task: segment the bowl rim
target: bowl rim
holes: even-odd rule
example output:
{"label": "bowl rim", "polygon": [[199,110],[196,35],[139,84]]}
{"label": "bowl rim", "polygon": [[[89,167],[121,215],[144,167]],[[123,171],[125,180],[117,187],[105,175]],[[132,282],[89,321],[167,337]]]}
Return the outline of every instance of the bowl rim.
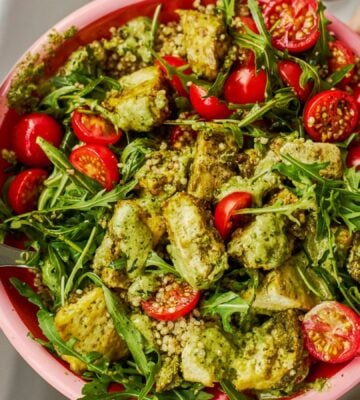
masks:
{"label": "bowl rim", "polygon": [[[29,330],[16,312],[1,280],[0,281],[0,296],[2,303],[0,310],[0,327],[14,348],[31,367],[46,381],[66,397],[72,400],[78,399],[81,395],[81,391],[84,381],[66,368],[42,346],[28,336]],[[49,34],[54,28],[57,32],[62,33],[71,27],[75,25],[79,30],[102,17],[122,8],[144,2],[144,0],[93,0],[70,14],[61,20],[45,33],[31,46],[21,56],[4,79],[0,86],[0,126],[7,111],[6,94],[9,89],[11,80],[16,72],[16,68],[28,53],[43,53],[44,45],[48,42]],[[326,388],[321,392],[312,390],[291,398],[298,400],[336,400],[360,383],[360,357],[356,357],[347,365],[327,380]],[[360,55],[360,36],[331,14],[327,12],[326,17],[331,21],[330,30],[334,32],[336,37],[347,42],[356,54]]]}

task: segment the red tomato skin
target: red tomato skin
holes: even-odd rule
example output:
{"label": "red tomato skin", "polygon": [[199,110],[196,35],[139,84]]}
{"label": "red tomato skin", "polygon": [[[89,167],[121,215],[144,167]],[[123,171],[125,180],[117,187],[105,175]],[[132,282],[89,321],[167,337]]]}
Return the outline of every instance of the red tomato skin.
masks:
{"label": "red tomato skin", "polygon": [[259,32],[255,22],[254,19],[248,16],[241,16],[240,18],[241,22],[245,25],[253,32],[257,34],[259,34]]}
{"label": "red tomato skin", "polygon": [[75,110],[72,115],[71,122],[72,128],[77,138],[81,141],[87,144],[94,144],[107,145],[116,143],[121,138],[122,134],[121,130],[116,131],[114,127],[110,123],[100,116],[84,113],[79,110]]}
{"label": "red tomato skin", "polygon": [[[345,140],[353,131],[358,124],[359,114],[356,102],[353,96],[344,91],[338,90],[325,90],[312,97],[305,105],[303,114],[304,126],[307,133],[314,141],[333,142],[339,142]],[[317,108],[323,105],[327,106],[326,124],[328,128],[324,131],[329,132],[330,128],[327,122],[333,118],[342,120],[343,118],[338,116],[336,112],[337,105],[340,102],[346,102],[350,109],[351,114],[346,126],[344,128],[342,134],[331,137],[323,137],[322,133],[316,128],[317,122],[312,120],[318,115]]]}
{"label": "red tomato skin", "polygon": [[229,236],[234,227],[240,222],[243,216],[234,214],[235,211],[245,208],[251,207],[252,203],[252,194],[245,192],[233,192],[225,197],[217,203],[214,213],[214,224],[223,239],[226,240]]}
{"label": "red tomato skin", "polygon": [[16,154],[18,160],[26,166],[37,167],[46,167],[51,166],[51,162],[36,142],[36,138],[40,136],[55,147],[59,147],[61,143],[63,135],[61,127],[55,119],[48,115],[43,113],[30,113],[32,114],[25,115],[16,125],[13,132],[12,141],[12,147]]}
{"label": "red tomato skin", "polygon": [[265,101],[265,96],[267,81],[267,74],[264,70],[260,70],[257,74],[255,67],[248,66],[244,66],[231,73],[224,85],[224,97],[229,102],[237,104],[251,104]]}
{"label": "red tomato skin", "polygon": [[[201,293],[199,290],[191,289],[192,293],[186,296],[184,294],[181,290],[177,290],[165,291],[167,296],[176,298],[178,300],[178,304],[171,307],[171,310],[166,308],[167,302],[165,297],[162,302],[166,304],[161,310],[157,308],[153,305],[156,303],[155,297],[145,301],[141,304],[143,311],[149,316],[157,320],[164,321],[173,321],[178,319],[188,314],[195,308],[198,303],[200,299]],[[190,287],[190,285],[184,282],[182,284]]]}
{"label": "red tomato skin", "polygon": [[350,168],[355,167],[358,172],[360,169],[360,146],[359,144],[351,147],[348,152],[346,160],[347,167]]}
{"label": "red tomato skin", "polygon": [[283,60],[278,63],[278,71],[280,76],[282,80],[286,85],[291,87],[302,102],[305,102],[309,97],[311,93],[313,87],[313,83],[308,81],[304,87],[301,87],[300,83],[300,79],[302,72],[302,70],[298,63],[286,60]]}
{"label": "red tomato skin", "polygon": [[[302,324],[302,329],[304,337],[304,343],[307,350],[312,357],[318,360],[331,364],[342,363],[350,360],[358,354],[360,342],[360,320],[358,315],[349,307],[336,301],[324,301],[313,308],[305,315]],[[322,351],[317,349],[312,336],[313,333],[322,335],[319,340],[327,340],[329,345],[329,339],[336,340],[342,344],[345,340],[349,346],[343,352],[335,354],[331,353],[326,353],[326,346]],[[327,317],[327,320],[323,319]]]}
{"label": "red tomato skin", "polygon": [[[329,68],[331,73],[335,72],[344,67],[351,64],[355,64],[355,56],[352,50],[348,46],[347,44],[339,40],[334,41],[329,43],[329,47],[332,54],[329,60]],[[353,76],[355,72],[354,67],[342,80],[339,85],[342,87],[351,82]],[[341,60],[339,60],[336,55],[336,52],[340,53]]]}
{"label": "red tomato skin", "polygon": [[358,84],[353,90],[353,96],[357,105],[359,114],[360,114],[360,84]]}
{"label": "red tomato skin", "polygon": [[48,176],[48,171],[38,168],[34,168],[32,169],[28,169],[20,173],[14,177],[9,186],[7,195],[9,204],[13,211],[17,214],[21,214],[33,211],[36,207],[39,196],[42,190],[43,183]]}
{"label": "red tomato skin", "polygon": [[223,392],[221,391],[220,386],[221,385],[216,384],[215,386],[211,388],[207,388],[206,391],[207,392],[213,395],[213,398],[210,400],[229,400],[228,396]]}
{"label": "red tomato skin", "polygon": [[[185,97],[189,97],[187,91],[183,86],[182,82],[178,76],[173,76],[170,81],[171,85],[176,92],[181,96]],[[185,60],[180,57],[176,56],[167,55],[162,57],[165,62],[171,66],[176,68],[179,67],[186,65],[187,63]],[[158,61],[155,61],[155,63],[161,70],[166,76],[167,73],[166,68]],[[192,72],[191,68],[187,68],[184,72],[187,75],[192,73]]]}
{"label": "red tomato skin", "polygon": [[[316,0],[275,0],[273,1],[263,2],[262,7],[266,28],[272,32],[272,43],[275,48],[283,51],[287,50],[291,53],[300,53],[312,48],[320,37],[320,32],[318,27],[319,23],[319,18],[317,12],[318,5]],[[304,36],[299,36],[298,29],[298,22],[306,24],[307,18],[302,20],[305,13],[311,14],[312,21],[312,26],[304,28]],[[282,11],[278,11],[278,7],[283,7]],[[274,30],[271,29],[277,24]],[[289,16],[286,19],[285,15]],[[280,33],[277,32],[279,28]]]}
{"label": "red tomato skin", "polygon": [[119,182],[120,176],[117,164],[118,164],[118,160],[112,151],[105,146],[101,145],[89,145],[91,144],[79,147],[72,151],[69,157],[69,160],[76,170],[96,180],[108,191],[109,191]]}
{"label": "red tomato skin", "polygon": [[198,114],[202,117],[208,120],[219,119],[225,119],[229,117],[232,113],[225,102],[214,96],[205,97],[207,93],[206,89],[203,88],[193,83],[190,87],[190,101],[193,107]]}

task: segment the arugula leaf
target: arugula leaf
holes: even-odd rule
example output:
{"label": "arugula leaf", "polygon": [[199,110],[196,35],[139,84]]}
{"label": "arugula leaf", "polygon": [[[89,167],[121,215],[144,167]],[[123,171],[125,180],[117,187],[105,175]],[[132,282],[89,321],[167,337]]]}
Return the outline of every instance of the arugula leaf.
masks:
{"label": "arugula leaf", "polygon": [[336,71],[326,78],[326,81],[322,81],[321,88],[321,90],[326,90],[330,89],[334,87],[343,80],[348,73],[354,68],[354,64],[349,64],[351,65],[346,65],[346,66],[337,71]]}
{"label": "arugula leaf", "polygon": [[235,0],[223,0],[221,1],[221,5],[219,8],[223,13],[224,15],[226,24],[230,27],[232,26],[232,22],[234,17],[235,17]]}
{"label": "arugula leaf", "polygon": [[150,267],[154,266],[159,268],[162,273],[168,274],[172,274],[178,276],[180,274],[176,271],[175,267],[165,262],[156,252],[152,251],[149,255],[146,261],[145,265],[146,267]]}
{"label": "arugula leaf", "polygon": [[200,309],[204,316],[209,315],[219,314],[222,320],[223,326],[225,331],[231,333],[234,331],[231,325],[231,316],[235,313],[240,314],[242,320],[248,313],[250,308],[250,302],[241,298],[239,295],[231,291],[224,293],[216,293],[202,303]]}
{"label": "arugula leaf", "polygon": [[232,382],[226,381],[228,380],[219,381],[222,388],[229,398],[229,400],[250,400],[250,398],[244,394],[237,391],[231,383]]}
{"label": "arugula leaf", "polygon": [[37,306],[42,310],[46,310],[46,308],[40,296],[36,293],[33,290],[29,285],[22,281],[17,278],[10,278],[10,280],[11,284],[15,287],[19,294],[28,299],[28,301]]}

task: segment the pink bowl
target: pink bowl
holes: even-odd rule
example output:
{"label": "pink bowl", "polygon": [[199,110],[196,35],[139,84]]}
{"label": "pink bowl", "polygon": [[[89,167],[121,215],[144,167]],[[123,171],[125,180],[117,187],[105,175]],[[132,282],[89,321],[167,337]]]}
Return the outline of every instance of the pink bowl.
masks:
{"label": "pink bowl", "polygon": [[[68,398],[74,400],[79,398],[84,381],[70,371],[64,363],[53,356],[28,336],[29,331],[37,337],[43,337],[35,319],[36,308],[19,295],[9,282],[10,277],[15,276],[32,284],[32,275],[25,270],[2,268],[0,272],[0,327],[14,347],[30,366],[50,384]],[[174,0],[170,1],[162,0],[96,0],[73,13],[53,27],[60,33],[75,25],[79,30],[76,36],[65,43],[55,55],[56,59],[50,60],[48,71],[50,73],[63,62],[67,55],[77,47],[90,41],[107,35],[110,26],[119,26],[139,15],[151,16],[157,4],[163,3],[162,19],[167,20],[174,17],[173,11],[177,8],[190,8],[193,0]],[[316,366],[315,377],[329,377],[326,389],[322,392],[311,391],[291,398],[299,400],[336,400],[360,382],[360,358],[358,357],[348,363],[336,366],[324,365]],[[9,89],[11,80],[15,72],[15,67],[9,74],[0,87],[0,148],[8,147],[9,142],[9,128],[16,122],[17,114],[7,108],[6,94]],[[334,17],[328,14],[327,16],[332,22],[330,28],[338,38],[346,42],[360,56],[360,37]],[[34,54],[43,52],[43,46],[48,42],[48,33],[40,38],[28,51]]]}

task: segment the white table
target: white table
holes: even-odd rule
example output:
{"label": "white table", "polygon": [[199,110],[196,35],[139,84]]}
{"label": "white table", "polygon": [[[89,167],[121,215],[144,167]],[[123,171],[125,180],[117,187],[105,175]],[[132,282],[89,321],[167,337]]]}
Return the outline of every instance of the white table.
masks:
{"label": "white table", "polygon": [[[24,52],[36,39],[50,28],[58,21],[74,10],[89,2],[89,0],[0,0],[0,81],[2,81],[6,74]],[[0,333],[0,400],[65,400],[65,398],[46,383],[23,361],[9,344],[1,331]],[[347,21],[353,15],[356,5],[360,4],[360,0],[332,0],[329,4],[329,9],[343,21]],[[346,395],[342,400],[360,400],[360,388]]]}

